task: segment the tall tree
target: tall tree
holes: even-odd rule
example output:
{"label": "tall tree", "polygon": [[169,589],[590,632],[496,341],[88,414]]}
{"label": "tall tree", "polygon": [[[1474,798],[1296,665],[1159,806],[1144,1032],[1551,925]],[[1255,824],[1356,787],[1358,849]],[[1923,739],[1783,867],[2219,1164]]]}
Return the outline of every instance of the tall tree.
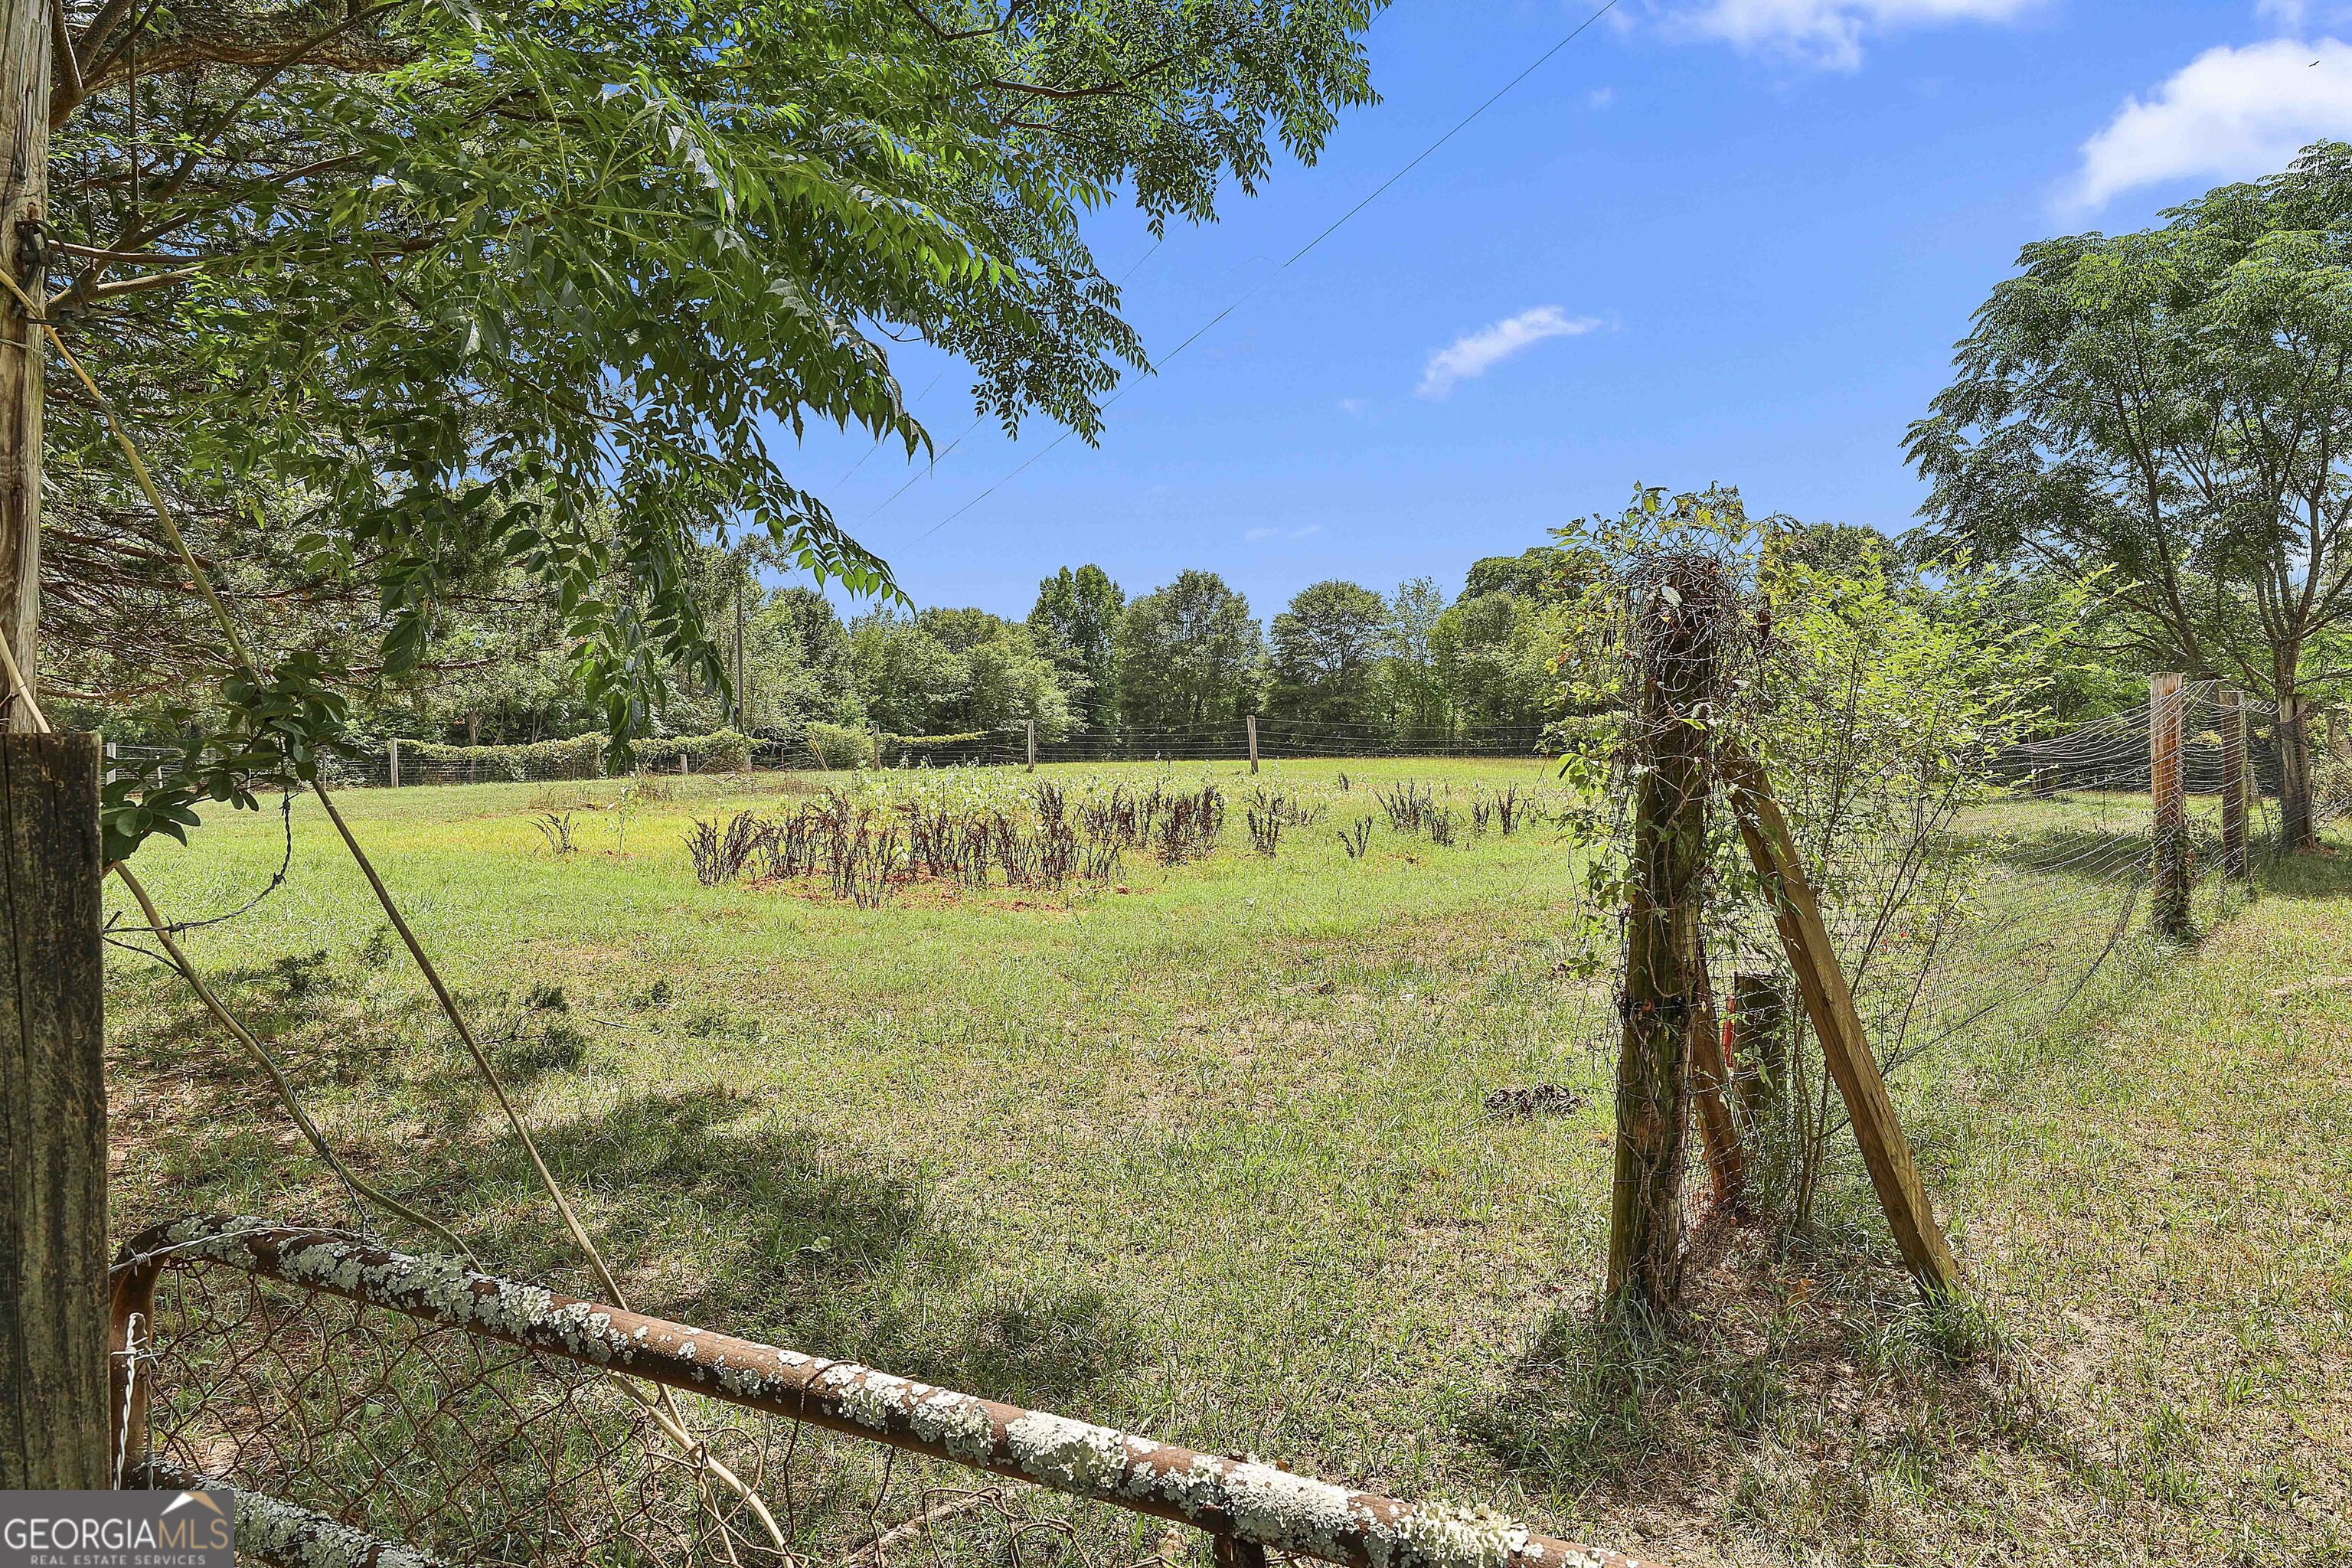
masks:
{"label": "tall tree", "polygon": [[1330,579],[1304,588],[1271,623],[1271,699],[1275,711],[1286,717],[1328,723],[1356,725],[1376,722],[1381,711],[1378,675],[1389,616],[1387,604],[1379,594],[1349,582]]}
{"label": "tall tree", "polygon": [[1562,603],[1576,596],[1606,571],[1602,556],[1589,547],[1538,545],[1517,556],[1484,557],[1472,564],[1466,576],[1463,597],[1468,599],[1490,594],[1508,593],[1539,604]]}
{"label": "tall tree", "polygon": [[1450,707],[1466,721],[1478,724],[1530,726],[1544,723],[1559,707],[1560,680],[1555,668],[1573,632],[1573,611],[1565,604],[1545,604],[1509,590],[1463,597],[1439,616],[1431,635],[1436,678]]}
{"label": "tall tree", "polygon": [[2299,715],[2312,691],[2352,676],[2323,652],[2352,620],[2352,146],[2323,141],[2306,148],[2283,174],[2219,188],[2168,213],[2164,227],[2116,237],[2089,233],[2027,246],[2019,275],[1997,286],[1957,353],[1958,377],[1908,434],[1910,458],[1934,485],[1922,514],[1947,544],[2035,564],[2076,582],[2103,574],[2152,661],[2239,680],[2281,702],[2283,833],[2296,848],[2314,843],[2308,742]]}
{"label": "tall tree", "polygon": [[1127,604],[1123,590],[1098,565],[1089,563],[1074,570],[1067,567],[1043,582],[1027,622],[1041,648],[1065,674],[1065,683],[1086,729],[1104,731],[1116,727],[1118,715],[1117,628]]}
{"label": "tall tree", "polygon": [[1397,724],[1404,733],[1434,731],[1445,726],[1449,717],[1447,696],[1439,676],[1433,633],[1447,604],[1433,580],[1423,575],[1402,583],[1389,605],[1385,639],[1393,716]]}
{"label": "tall tree", "polygon": [[932,609],[912,616],[886,608],[860,618],[850,629],[851,660],[868,721],[905,735],[957,734],[1035,723],[1043,738],[1059,738],[1068,728],[1068,708],[1052,666],[1037,653],[1029,629],[979,609]]}
{"label": "tall tree", "polygon": [[[749,524],[807,571],[887,593],[890,575],[775,458],[767,432],[824,419],[920,452],[929,437],[904,405],[887,345],[919,336],[972,366],[976,401],[1009,429],[1036,411],[1095,438],[1101,398],[1145,353],[1080,233],[1080,214],[1122,191],[1152,226],[1212,219],[1223,184],[1255,190],[1280,146],[1311,160],[1344,107],[1371,99],[1359,35],[1381,0],[530,0],[61,5],[60,61],[49,103],[57,301],[101,384],[150,450],[208,559],[272,563],[234,609],[282,624],[313,594],[361,600],[395,673],[424,658],[450,584],[487,555],[522,568],[560,612],[583,681],[616,737],[649,722],[671,670],[722,689],[728,677],[687,578],[691,545]],[[87,397],[53,395],[54,514],[76,546],[55,556],[60,639],[94,650],[115,645],[122,584],[179,605],[178,574]],[[210,678],[220,663],[199,656],[177,678]],[[205,650],[199,630],[158,646]]]}
{"label": "tall tree", "polygon": [[1264,653],[1264,637],[1245,601],[1213,573],[1188,569],[1169,585],[1130,602],[1120,621],[1118,642],[1121,721],[1128,729],[1149,729],[1234,721],[1256,710]]}

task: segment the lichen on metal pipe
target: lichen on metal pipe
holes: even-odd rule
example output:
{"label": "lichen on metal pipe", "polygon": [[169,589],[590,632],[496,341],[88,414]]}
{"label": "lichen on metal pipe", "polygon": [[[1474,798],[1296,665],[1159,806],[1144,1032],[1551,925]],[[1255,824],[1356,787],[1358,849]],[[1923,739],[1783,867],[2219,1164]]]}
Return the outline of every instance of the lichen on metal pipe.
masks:
{"label": "lichen on metal pipe", "polygon": [[[270,1563],[275,1568],[446,1568],[437,1559],[339,1522],[327,1516],[257,1491],[234,1489],[235,1549],[238,1557]],[[173,1467],[151,1463],[136,1478],[150,1489],[180,1490],[225,1489],[215,1483]]]}

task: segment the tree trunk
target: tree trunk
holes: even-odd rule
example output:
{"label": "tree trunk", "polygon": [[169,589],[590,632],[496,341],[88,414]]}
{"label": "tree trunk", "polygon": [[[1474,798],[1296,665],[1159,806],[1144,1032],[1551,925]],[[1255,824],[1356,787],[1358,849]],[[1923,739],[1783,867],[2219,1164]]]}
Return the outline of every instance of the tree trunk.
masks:
{"label": "tree trunk", "polygon": [[[30,689],[38,690],[37,629],[44,356],[41,330],[12,298],[0,293],[0,628]],[[51,63],[51,0],[0,0],[0,263],[36,301],[46,300],[44,230]],[[8,728],[21,732],[37,728],[23,703],[9,703]]]}
{"label": "tree trunk", "polygon": [[2291,671],[2283,672],[2278,681],[2278,717],[2274,731],[2280,771],[2280,814],[2282,847],[2290,852],[2310,851],[2317,847],[2316,827],[2314,814],[2307,713]]}

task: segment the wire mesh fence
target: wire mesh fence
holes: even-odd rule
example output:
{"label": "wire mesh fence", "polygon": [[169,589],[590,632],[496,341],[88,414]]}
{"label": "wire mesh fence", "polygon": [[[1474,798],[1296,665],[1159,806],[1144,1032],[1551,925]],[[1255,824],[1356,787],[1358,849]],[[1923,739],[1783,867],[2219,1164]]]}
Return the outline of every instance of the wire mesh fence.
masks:
{"label": "wire mesh fence", "polygon": [[1066,1563],[1128,1563],[1153,1555],[1155,1534],[1124,1515],[1076,1520],[1045,1506],[1061,1499],[703,1397],[679,1395],[688,1427],[711,1456],[766,1501],[783,1540],[781,1548],[741,1498],[667,1442],[647,1408],[592,1366],[235,1271],[172,1267],[158,1284],[151,1343],[142,1359],[156,1477],[190,1476],[278,1499],[454,1563],[830,1563],[906,1560],[1020,1562],[1040,1568]]}
{"label": "wire mesh fence", "polygon": [[363,1239],[237,1216],[206,1216],[154,1227],[129,1243],[115,1269],[115,1417],[122,1474],[132,1483],[222,1482],[451,1563],[886,1566],[892,1562],[1138,1567],[1213,1558],[1223,1568],[1258,1568],[1273,1558],[1364,1568],[1640,1568],[1620,1554],[1550,1540],[1490,1510],[1419,1506],[1350,1490],[1255,1460],[1239,1461],[523,1286],[437,1261],[383,1251]]}
{"label": "wire mesh fence", "polygon": [[[2178,953],[2179,938],[2222,923],[2252,897],[2260,859],[2278,847],[2276,707],[2210,681],[2175,685],[2155,702],[1993,751],[1947,793],[1903,792],[1881,835],[1838,836],[1828,826],[1843,812],[1873,809],[1822,796],[1852,782],[1787,778],[1829,935],[1880,1068],[1890,1076],[1950,1045],[2026,1059],[2061,1029],[2126,992]],[[1752,1114],[1745,1131],[1765,1181],[1764,1201],[1790,1214],[1808,1211],[1847,1116],[1808,1036],[1769,899],[1733,896],[1710,910],[1706,948],[1730,1040],[1731,1100]],[[2160,789],[2157,757],[2176,736],[2177,795]],[[2158,906],[2164,877],[2179,875],[2179,921]],[[1749,1030],[1739,1015],[1749,1005],[1771,1012],[1771,1027]],[[1686,1203],[1700,1202],[1699,1171],[1685,1182]]]}
{"label": "wire mesh fence", "polygon": [[[362,745],[323,764],[331,788],[354,788],[584,781],[608,776],[608,764],[593,751],[496,746],[463,747],[385,742]],[[1392,726],[1259,718],[1254,754],[1264,760],[1372,757],[1538,757],[1547,750],[1547,729],[1538,724]],[[942,737],[904,736],[876,730],[859,737],[856,759],[832,754],[804,733],[753,737],[747,766],[754,772],[838,773],[878,765],[888,769],[1026,765],[1033,754],[1026,727]],[[1077,732],[1035,742],[1034,759],[1041,763],[1246,762],[1253,754],[1250,725],[1241,719],[1169,727]],[[183,753],[173,747],[110,742],[107,750],[109,780],[146,766],[173,773]],[[689,774],[707,771],[691,757],[678,756],[635,770]]]}

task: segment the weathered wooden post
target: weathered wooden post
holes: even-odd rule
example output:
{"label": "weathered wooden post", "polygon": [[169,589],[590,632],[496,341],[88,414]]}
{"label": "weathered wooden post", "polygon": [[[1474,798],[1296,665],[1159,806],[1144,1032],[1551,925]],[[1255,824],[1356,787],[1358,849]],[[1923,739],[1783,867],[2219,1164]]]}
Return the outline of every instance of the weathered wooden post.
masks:
{"label": "weathered wooden post", "polygon": [[1251,774],[1256,774],[1259,770],[1257,727],[1256,716],[1252,714],[1245,717],[1249,768]]}
{"label": "weathered wooden post", "polygon": [[1036,767],[1036,730],[1035,721],[1033,717],[1026,722],[1026,772],[1034,773]]}
{"label": "weathered wooden post", "polygon": [[1626,944],[1606,1294],[1612,1302],[1658,1310],[1670,1307],[1678,1290],[1684,1222],[1681,1196],[1691,1104],[1690,1036],[1703,980],[1701,922],[1713,747],[1706,720],[1717,696],[1729,589],[1718,565],[1702,559],[1672,556],[1634,590],[1633,752],[1637,763],[1627,884]]}
{"label": "weathered wooden post", "polygon": [[388,740],[388,764],[390,787],[398,788],[402,784],[401,771],[400,741],[396,736]]}
{"label": "weathered wooden post", "polygon": [[1730,1057],[1737,1089],[1736,1099],[1740,1120],[1751,1133],[1778,1116],[1787,1088],[1787,999],[1777,979],[1769,973],[1743,973],[1735,976],[1731,1000]]}
{"label": "weathered wooden post", "polygon": [[2178,673],[2158,673],[2149,678],[2152,836],[2151,887],[2153,921],[2160,935],[2185,940],[2190,933],[2189,846],[2182,762],[2183,676]]}
{"label": "weathered wooden post", "polygon": [[2249,851],[2249,791],[2248,737],[2242,694],[2234,687],[2223,686],[2218,695],[2222,756],[2221,801],[2222,868],[2224,876],[2251,881],[2251,857]]}
{"label": "weathered wooden post", "polygon": [[0,985],[0,1489],[95,1489],[109,1487],[106,1102],[101,1043],[100,743],[91,734],[9,734],[0,740],[0,920],[6,922],[5,984]]}

